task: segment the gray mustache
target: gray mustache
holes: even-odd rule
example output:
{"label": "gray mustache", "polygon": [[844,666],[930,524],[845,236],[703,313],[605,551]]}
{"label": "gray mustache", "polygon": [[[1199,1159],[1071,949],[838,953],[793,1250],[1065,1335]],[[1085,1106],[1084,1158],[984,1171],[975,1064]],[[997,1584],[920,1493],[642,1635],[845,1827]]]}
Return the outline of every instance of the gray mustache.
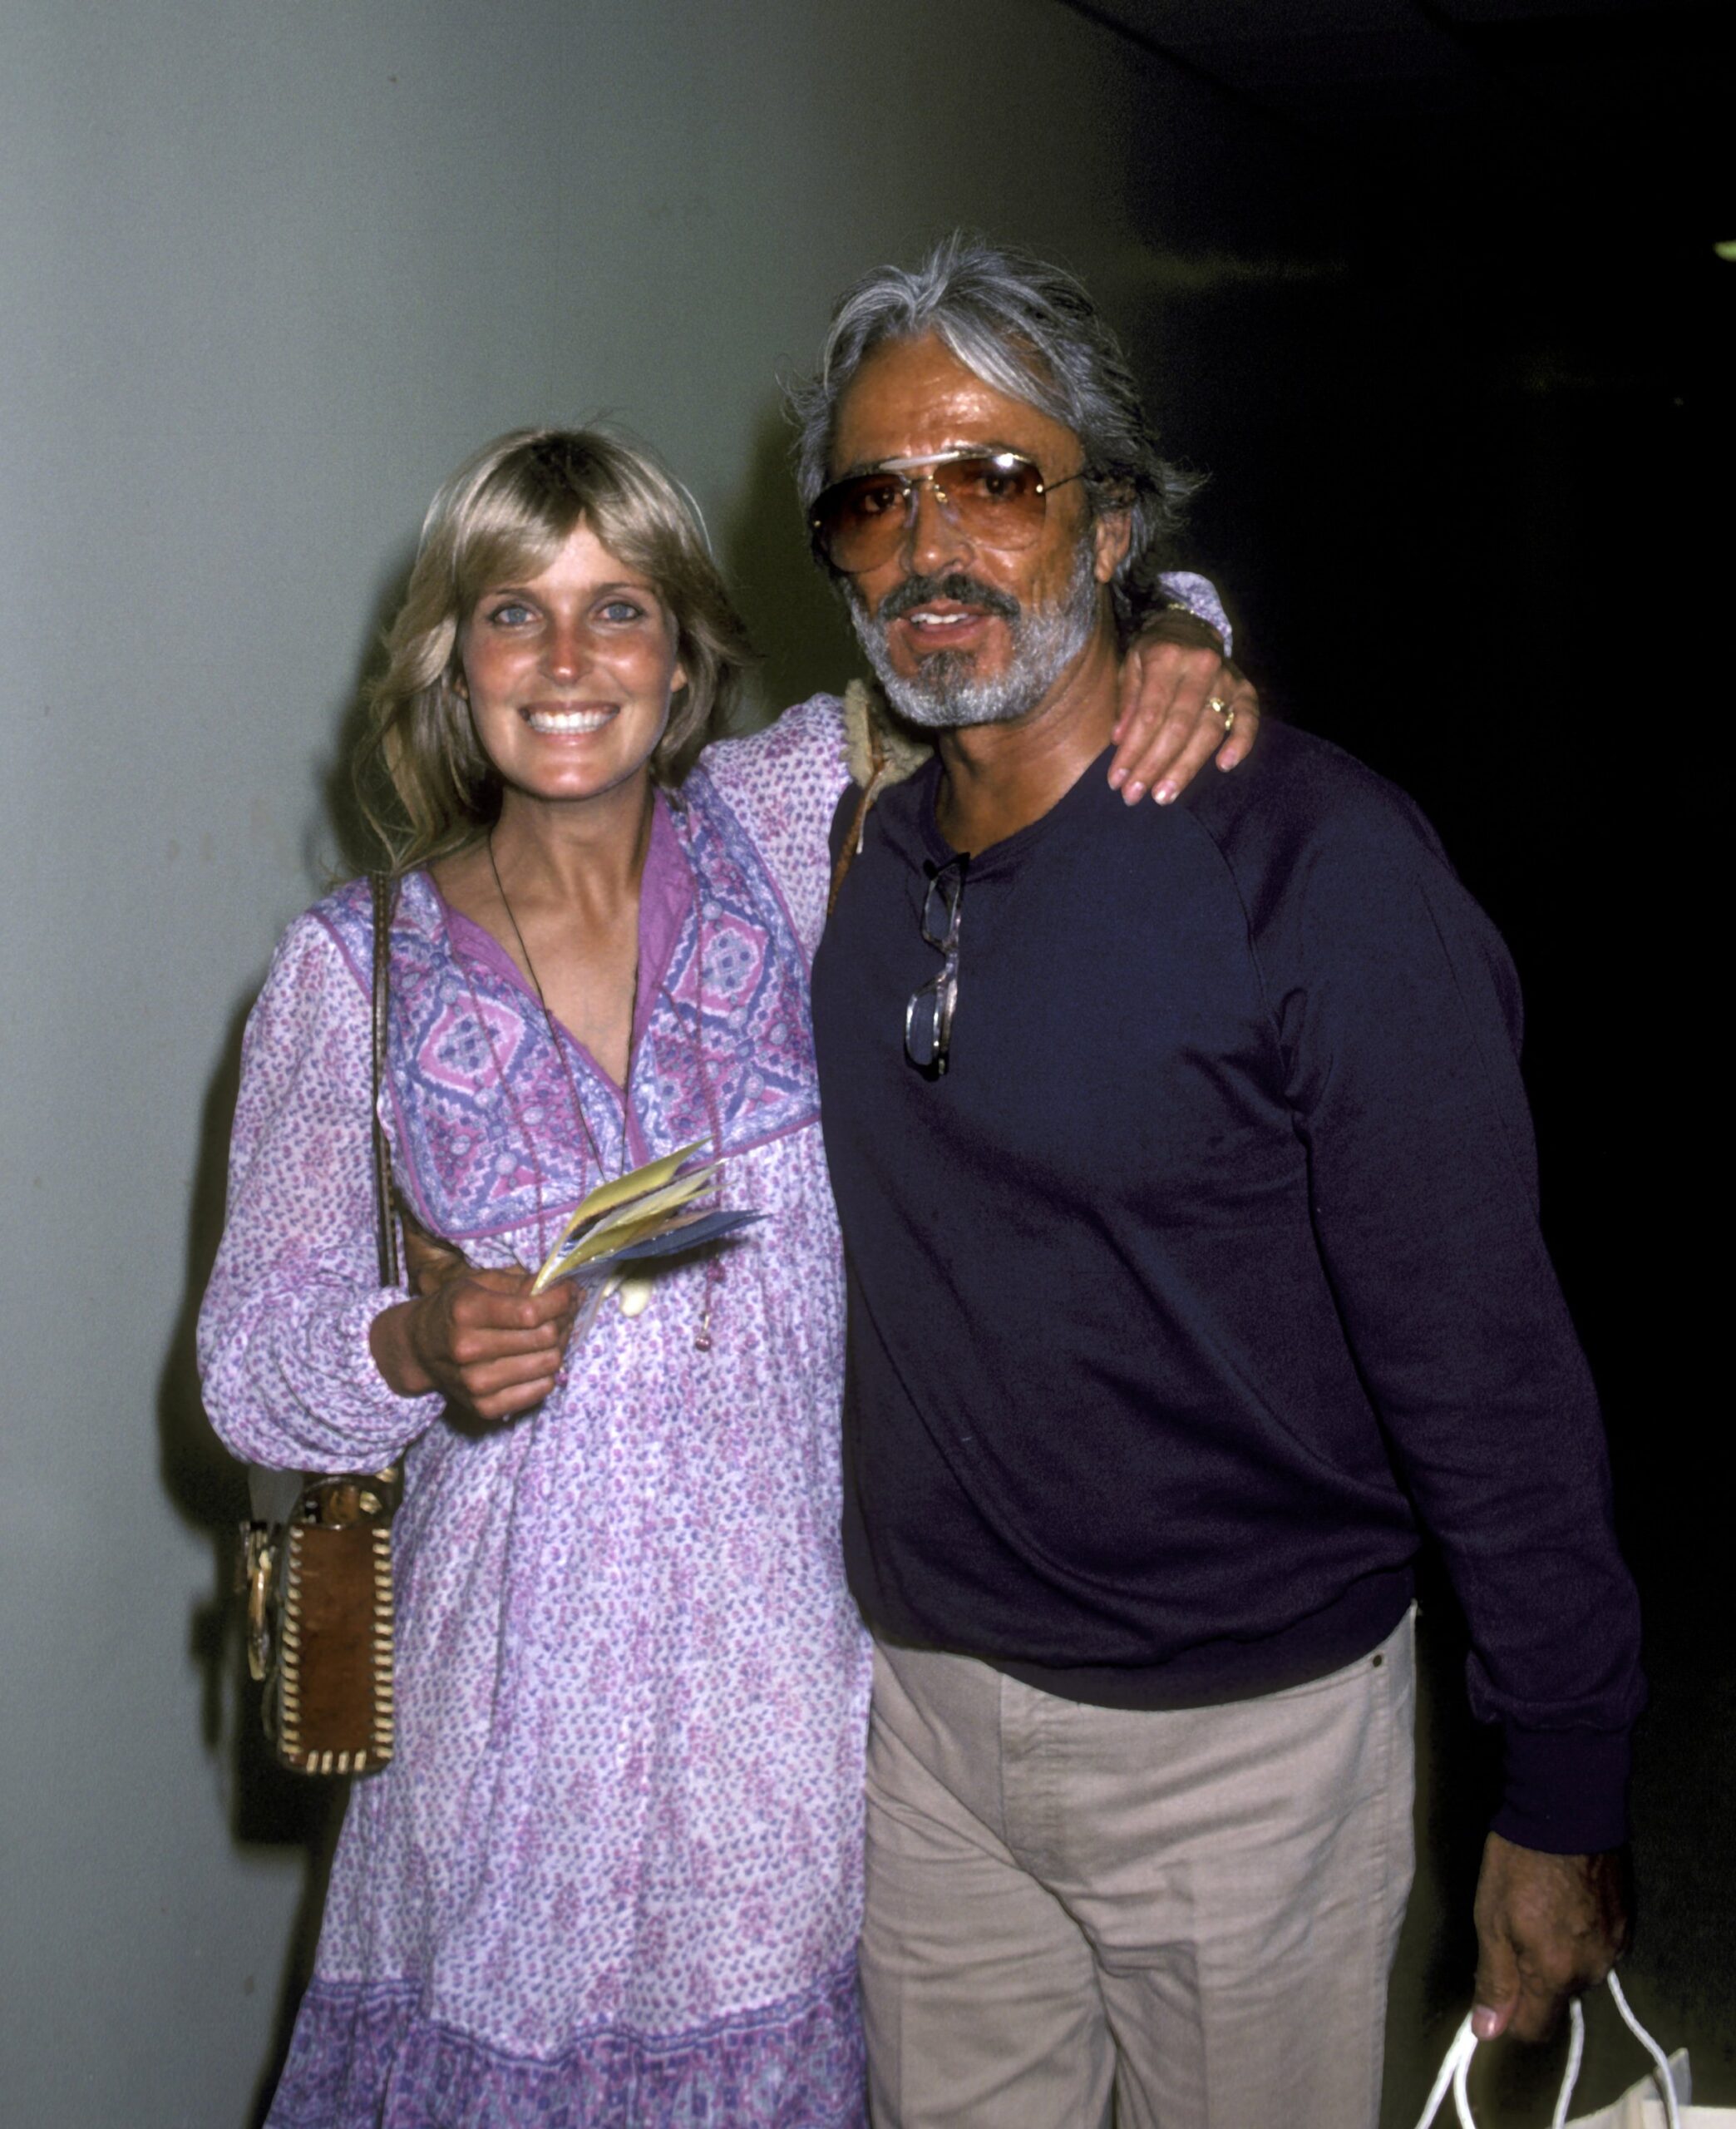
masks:
{"label": "gray mustache", "polygon": [[995,617],[1015,622],[1022,614],[1019,602],[1008,593],[970,577],[967,573],[955,571],[942,575],[919,575],[908,578],[883,600],[874,618],[882,625],[888,624],[921,605],[938,598],[973,605]]}

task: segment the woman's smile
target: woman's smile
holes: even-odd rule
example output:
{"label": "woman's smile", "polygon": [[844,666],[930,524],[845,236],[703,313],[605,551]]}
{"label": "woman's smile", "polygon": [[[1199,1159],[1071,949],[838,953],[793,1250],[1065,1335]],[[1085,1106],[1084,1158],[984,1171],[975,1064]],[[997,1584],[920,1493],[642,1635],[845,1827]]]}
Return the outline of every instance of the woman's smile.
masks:
{"label": "woman's smile", "polygon": [[526,706],[520,714],[534,731],[545,735],[557,737],[583,736],[603,730],[619,713],[614,704],[567,706],[534,704]]}

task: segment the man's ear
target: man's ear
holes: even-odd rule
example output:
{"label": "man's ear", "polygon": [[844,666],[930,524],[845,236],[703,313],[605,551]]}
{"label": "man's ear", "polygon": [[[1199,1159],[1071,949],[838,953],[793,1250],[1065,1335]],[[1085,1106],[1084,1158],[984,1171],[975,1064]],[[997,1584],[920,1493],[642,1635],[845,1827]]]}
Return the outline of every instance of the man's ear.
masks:
{"label": "man's ear", "polygon": [[1101,511],[1092,527],[1095,554],[1094,573],[1097,583],[1107,585],[1127,557],[1132,541],[1132,513],[1127,508],[1112,508]]}

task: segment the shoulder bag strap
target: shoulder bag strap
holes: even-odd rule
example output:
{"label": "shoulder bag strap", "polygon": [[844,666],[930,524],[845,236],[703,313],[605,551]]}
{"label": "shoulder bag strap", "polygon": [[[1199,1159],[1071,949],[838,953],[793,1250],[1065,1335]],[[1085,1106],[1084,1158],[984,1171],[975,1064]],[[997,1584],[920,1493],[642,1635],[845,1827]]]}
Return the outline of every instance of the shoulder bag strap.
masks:
{"label": "shoulder bag strap", "polygon": [[390,977],[390,933],[395,897],[393,880],[388,874],[376,872],[369,875],[373,918],[372,1007],[372,1153],[380,1284],[386,1287],[400,1284],[398,1247],[392,1208],[390,1155],[380,1115],[388,1026]]}

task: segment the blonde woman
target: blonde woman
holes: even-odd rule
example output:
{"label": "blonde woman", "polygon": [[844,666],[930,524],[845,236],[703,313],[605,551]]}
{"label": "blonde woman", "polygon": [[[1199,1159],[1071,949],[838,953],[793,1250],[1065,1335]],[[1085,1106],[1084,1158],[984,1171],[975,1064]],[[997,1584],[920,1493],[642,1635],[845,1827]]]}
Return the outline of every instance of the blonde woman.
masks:
{"label": "blonde woman", "polygon": [[[824,916],[828,826],[844,785],[839,704],[817,697],[758,738],[698,750],[733,705],[747,647],[686,496],[639,453],[592,432],[519,432],[486,447],[436,497],[374,704],[367,755],[396,794],[384,827],[397,876],[384,1116],[406,1223],[443,1244],[453,1276],[414,1293],[376,1285],[368,1148],[370,903],[361,882],[329,897],[289,929],[249,1026],[232,1156],[228,1223],[200,1331],[209,1410],[237,1453],[282,1468],[344,1470],[409,1455],[398,1535],[397,1756],[351,1795],[317,1961],[269,2121],[341,2129],[556,2123],[856,2124],[864,2107],[856,1985],[868,1647],[840,1568],[837,1417],[843,1327],[838,1244],[821,1140],[807,1007],[808,960]],[[528,1288],[576,1201],[601,1179],[697,1139],[727,1158],[723,1200],[766,1216],[742,1240],[665,1272],[571,1346],[573,1287]]]}

